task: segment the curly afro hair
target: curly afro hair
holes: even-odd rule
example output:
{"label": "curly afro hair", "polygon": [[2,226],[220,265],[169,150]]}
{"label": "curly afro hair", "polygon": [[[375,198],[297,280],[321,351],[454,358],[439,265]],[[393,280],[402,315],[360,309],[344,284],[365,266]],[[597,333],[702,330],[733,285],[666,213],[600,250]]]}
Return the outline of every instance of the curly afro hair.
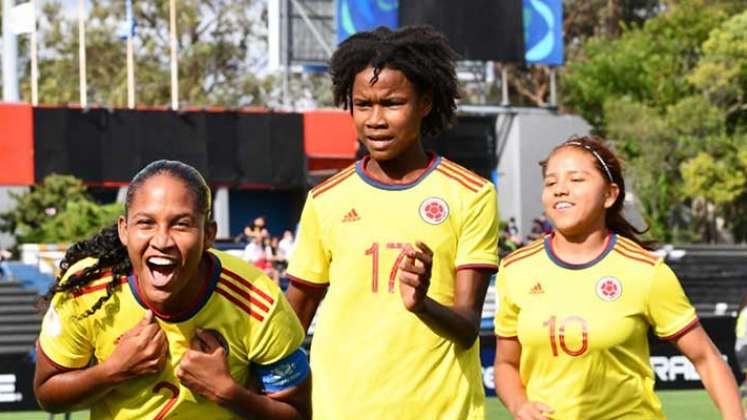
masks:
{"label": "curly afro hair", "polygon": [[332,80],[335,105],[352,110],[352,92],[356,75],[370,66],[375,71],[370,83],[375,84],[382,69],[387,68],[401,71],[415,87],[419,94],[428,93],[432,95],[432,110],[422,121],[421,132],[424,134],[437,135],[452,124],[455,118],[456,102],[459,97],[455,68],[455,62],[457,55],[449,45],[445,37],[429,26],[408,26],[395,31],[382,26],[371,32],[360,32],[343,41],[332,56],[329,70]]}

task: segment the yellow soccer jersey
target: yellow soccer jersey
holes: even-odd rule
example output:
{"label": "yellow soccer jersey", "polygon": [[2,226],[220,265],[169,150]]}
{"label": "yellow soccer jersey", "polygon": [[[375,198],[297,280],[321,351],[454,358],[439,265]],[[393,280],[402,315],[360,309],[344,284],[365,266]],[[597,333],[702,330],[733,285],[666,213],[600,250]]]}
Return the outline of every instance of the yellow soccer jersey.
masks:
{"label": "yellow soccer jersey", "polygon": [[502,261],[497,280],[498,310],[495,320],[496,335],[506,339],[518,339],[522,347],[519,372],[529,399],[547,404],[555,410],[554,419],[650,419],[663,418],[660,402],[654,393],[654,376],[650,366],[647,333],[650,326],[657,336],[666,340],[675,339],[699,324],[698,320],[675,275],[663,261],[630,240],[615,234],[610,234],[604,252],[588,264],[574,265],[561,260],[552,252],[552,235],[548,236],[512,253]]}
{"label": "yellow soccer jersey", "polygon": [[[261,272],[240,259],[212,249],[207,254],[212,264],[212,273],[197,301],[187,304],[182,312],[168,318],[158,316],[157,321],[167,337],[169,346],[169,361],[161,373],[131,380],[118,385],[91,408],[91,417],[95,419],[150,419],[175,418],[192,419],[205,418],[213,420],[237,417],[234,413],[195,394],[179,383],[175,371],[197,328],[218,332],[228,347],[228,365],[231,374],[238,383],[247,384],[251,370],[262,369],[297,354],[305,335],[299,321],[276,285]],[[95,313],[80,320],[76,317],[93,305],[105,292],[105,287],[112,277],[108,274],[74,294],[60,293],[55,296],[44,319],[38,343],[40,357],[45,357],[61,369],[77,369],[107,359],[114,350],[118,338],[141,320],[148,308],[142,299],[135,275],[122,279],[109,300]],[[286,388],[302,382],[309,371],[289,369],[294,378],[286,378]],[[67,273],[74,273],[96,262],[89,258],[74,265]],[[279,390],[270,383],[269,392]],[[252,377],[257,380],[259,375],[253,371]]]}
{"label": "yellow soccer jersey", "polygon": [[294,281],[329,288],[320,309],[311,349],[314,416],[320,419],[463,419],[484,417],[484,395],[477,342],[469,348],[462,348],[440,335],[404,308],[400,297],[397,268],[403,257],[403,246],[421,240],[435,252],[428,296],[445,305],[454,303],[456,270],[468,268],[497,269],[497,218],[495,190],[492,183],[443,158],[432,156],[431,163],[416,181],[407,184],[387,185],[376,180],[365,171],[365,158],[310,191],[303,211],[297,243],[288,271]]}

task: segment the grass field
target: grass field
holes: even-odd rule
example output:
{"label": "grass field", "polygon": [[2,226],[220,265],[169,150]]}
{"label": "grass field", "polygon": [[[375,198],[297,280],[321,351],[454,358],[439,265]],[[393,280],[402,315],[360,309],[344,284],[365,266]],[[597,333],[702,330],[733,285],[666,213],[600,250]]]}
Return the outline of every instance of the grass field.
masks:
{"label": "grass field", "polygon": [[[671,420],[686,420],[695,419],[702,420],[719,419],[718,412],[705,391],[701,390],[690,390],[688,391],[661,391],[657,393],[662,401],[666,417]],[[500,403],[497,398],[489,398],[487,406],[487,418],[491,420],[511,420],[510,416]],[[0,420],[49,420],[49,415],[40,411],[35,412],[24,412],[0,413]],[[72,416],[72,420],[82,420],[87,418],[87,412],[79,412]],[[55,419],[62,420],[64,415],[55,415]]]}
{"label": "grass field", "polygon": [[[666,418],[672,420],[690,420],[694,419],[703,420],[716,420],[720,419],[718,412],[707,394],[704,390],[687,390],[683,391],[661,391],[656,393],[661,398]],[[493,420],[497,419],[502,420],[510,420],[511,416],[507,412],[497,398],[490,398],[487,405],[487,419]]]}

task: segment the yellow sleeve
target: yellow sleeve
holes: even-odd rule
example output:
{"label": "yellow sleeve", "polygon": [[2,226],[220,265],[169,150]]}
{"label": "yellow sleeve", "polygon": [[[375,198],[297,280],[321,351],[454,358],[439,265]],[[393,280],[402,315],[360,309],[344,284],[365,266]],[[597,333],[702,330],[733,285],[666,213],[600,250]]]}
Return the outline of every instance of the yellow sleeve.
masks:
{"label": "yellow sleeve", "polygon": [[519,308],[510,298],[507,282],[506,269],[502,267],[497,274],[496,285],[496,300],[497,306],[494,321],[494,329],[496,336],[507,338],[513,338],[518,336],[517,324],[518,320]]}
{"label": "yellow sleeve", "polygon": [[498,221],[497,202],[495,188],[489,183],[487,187],[483,189],[472,203],[468,209],[457,245],[456,265],[457,269],[464,268],[488,268],[497,269],[498,259]]}
{"label": "yellow sleeve", "polygon": [[67,293],[58,293],[53,299],[43,320],[38,342],[41,352],[52,362],[59,367],[67,369],[75,369],[87,366],[93,354],[93,341],[85,319],[81,320],[77,319],[78,314],[81,313],[75,298]]}
{"label": "yellow sleeve", "polygon": [[673,271],[664,262],[660,262],[656,265],[647,301],[647,315],[656,335],[663,339],[675,339],[697,324],[698,319],[694,308],[690,303],[682,288],[680,283]]}
{"label": "yellow sleeve", "polygon": [[743,339],[747,337],[747,307],[741,310],[737,318],[736,324],[735,333],[737,339]]}
{"label": "yellow sleeve", "polygon": [[299,231],[293,254],[289,262],[287,273],[292,279],[322,285],[329,284],[329,268],[330,258],[322,242],[322,232],[313,198],[309,193],[300,220]]}
{"label": "yellow sleeve", "polygon": [[250,337],[251,341],[248,346],[250,350],[249,359],[253,363],[261,365],[271,364],[287,357],[300,347],[305,337],[305,333],[295,313],[282,293],[276,293],[277,301],[267,317],[258,328],[253,328]]}

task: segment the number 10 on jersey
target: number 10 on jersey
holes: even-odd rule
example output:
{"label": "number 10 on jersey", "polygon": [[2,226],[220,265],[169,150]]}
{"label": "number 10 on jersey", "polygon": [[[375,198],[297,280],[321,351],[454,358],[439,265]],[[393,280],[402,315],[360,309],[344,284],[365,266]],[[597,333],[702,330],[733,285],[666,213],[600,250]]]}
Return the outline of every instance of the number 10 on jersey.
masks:
{"label": "number 10 on jersey", "polygon": [[388,252],[399,252],[393,264],[390,269],[388,283],[388,293],[394,293],[394,286],[398,269],[405,256],[406,243],[390,242],[381,247],[379,242],[374,242],[365,252],[365,256],[372,256],[372,281],[371,285],[373,293],[377,293],[379,285],[379,267],[380,249],[392,250]]}
{"label": "number 10 on jersey", "polygon": [[[586,352],[588,348],[588,324],[586,320],[578,316],[570,316],[561,320],[557,329],[556,326],[557,320],[555,315],[550,317],[542,325],[548,327],[550,344],[553,356],[558,356],[558,341],[562,351],[570,356],[576,357],[580,356]],[[582,334],[580,347],[576,349],[569,348],[565,340],[566,335],[565,331],[568,326],[576,323],[580,325]]]}

